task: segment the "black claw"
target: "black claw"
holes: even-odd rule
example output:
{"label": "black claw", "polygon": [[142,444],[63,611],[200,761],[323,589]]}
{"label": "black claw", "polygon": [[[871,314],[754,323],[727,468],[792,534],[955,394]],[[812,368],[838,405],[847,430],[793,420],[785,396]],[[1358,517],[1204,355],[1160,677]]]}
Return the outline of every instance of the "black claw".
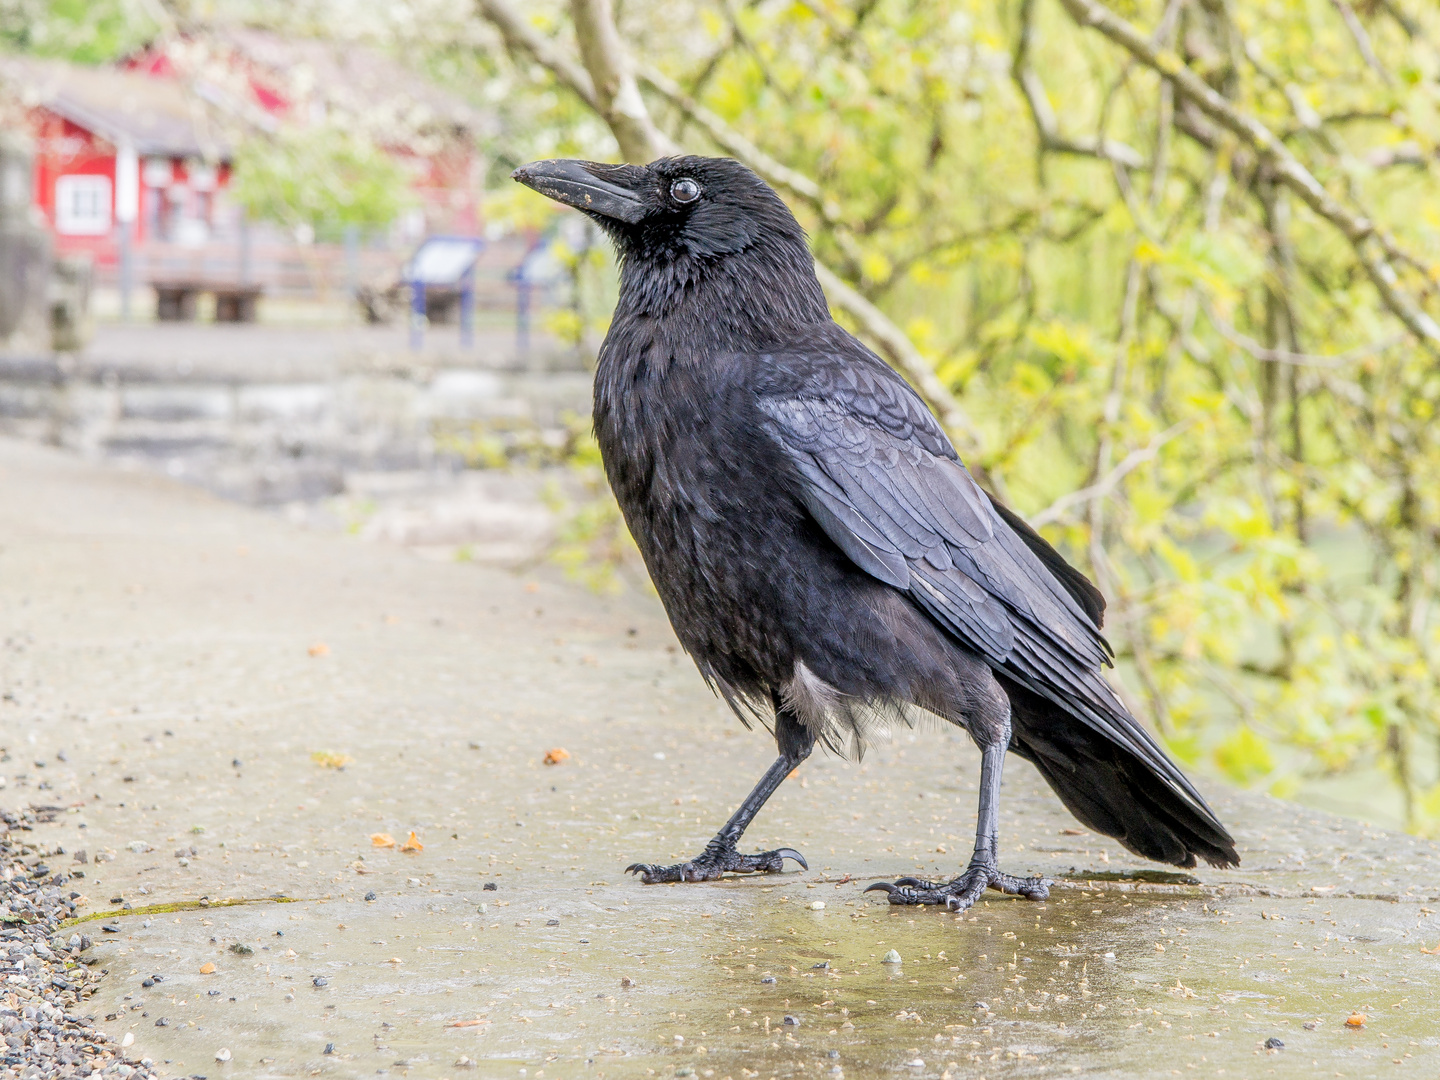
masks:
{"label": "black claw", "polygon": [[808,870],[808,864],[804,857],[799,852],[789,848],[781,848],[772,853],[779,857],[782,863],[785,858],[790,858],[797,862],[804,870]]}
{"label": "black claw", "polygon": [[887,882],[877,882],[867,887],[863,892],[867,893],[873,891],[884,891],[891,895],[898,891],[895,884]]}

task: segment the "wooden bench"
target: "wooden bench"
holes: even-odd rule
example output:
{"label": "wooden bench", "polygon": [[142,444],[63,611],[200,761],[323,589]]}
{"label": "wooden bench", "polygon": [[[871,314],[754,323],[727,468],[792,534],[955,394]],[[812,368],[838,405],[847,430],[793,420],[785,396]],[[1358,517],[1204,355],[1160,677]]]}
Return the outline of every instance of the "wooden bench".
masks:
{"label": "wooden bench", "polygon": [[215,297],[215,322],[250,323],[256,320],[258,300],[264,290],[261,285],[247,284],[207,282],[191,280],[167,280],[149,282],[156,294],[156,316],[158,321],[185,322],[196,320],[198,295],[209,293]]}

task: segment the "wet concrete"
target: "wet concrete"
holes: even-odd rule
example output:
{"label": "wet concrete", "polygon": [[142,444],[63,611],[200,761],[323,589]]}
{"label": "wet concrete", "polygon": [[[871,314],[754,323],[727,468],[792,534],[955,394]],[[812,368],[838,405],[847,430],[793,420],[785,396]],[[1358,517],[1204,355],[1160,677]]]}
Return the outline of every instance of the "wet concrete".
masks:
{"label": "wet concrete", "polygon": [[[154,476],[122,474],[32,445],[0,441],[0,724],[6,804],[55,804],[69,811],[34,832],[96,913],[132,908],[85,924],[106,979],[88,1005],[100,1026],[177,1076],[852,1076],[1434,1076],[1439,1071],[1440,855],[1433,844],[1203,783],[1241,843],[1242,869],[1144,882],[1131,872],[1153,868],[1077,827],[1024,762],[1009,763],[1001,820],[1005,867],[1061,879],[1045,904],[994,897],[966,915],[889,907],[860,891],[873,878],[954,872],[969,852],[978,755],[950,731],[903,732],[860,764],[816,757],[774,799],[746,838],[755,848],[791,844],[809,856],[810,871],[700,885],[646,887],[620,873],[625,863],[695,854],[774,755],[767,735],[747,733],[710,697],[647,597],[598,598],[548,578],[421,560],[394,548],[304,531]],[[146,906],[204,899],[255,903],[145,914]],[[424,850],[401,851],[412,831]]]}

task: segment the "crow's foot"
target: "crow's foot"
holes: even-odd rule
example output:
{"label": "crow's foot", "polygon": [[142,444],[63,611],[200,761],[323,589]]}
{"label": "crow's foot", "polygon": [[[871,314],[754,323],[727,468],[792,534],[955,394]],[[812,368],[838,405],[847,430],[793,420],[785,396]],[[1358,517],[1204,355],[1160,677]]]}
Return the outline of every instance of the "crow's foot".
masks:
{"label": "crow's foot", "polygon": [[962,911],[972,906],[988,888],[1038,901],[1047,899],[1052,880],[1043,878],[1021,878],[1002,873],[997,867],[981,863],[971,865],[962,875],[949,882],[928,881],[905,876],[892,883],[877,883],[867,887],[866,892],[879,890],[887,892],[889,903],[896,905],[943,905],[952,911]]}
{"label": "crow's foot", "polygon": [[687,862],[668,866],[636,863],[627,867],[625,872],[639,874],[645,884],[718,880],[725,872],[744,873],[772,873],[782,871],[785,858],[793,859],[808,871],[808,864],[800,853],[788,847],[751,855],[741,854],[732,845],[724,847],[711,843],[702,854]]}

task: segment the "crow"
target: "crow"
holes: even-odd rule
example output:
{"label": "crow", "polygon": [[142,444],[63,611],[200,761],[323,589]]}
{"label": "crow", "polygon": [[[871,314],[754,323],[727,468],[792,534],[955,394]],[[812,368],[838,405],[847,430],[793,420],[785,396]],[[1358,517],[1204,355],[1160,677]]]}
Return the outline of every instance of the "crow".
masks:
{"label": "crow", "polygon": [[1183,867],[1239,864],[1234,841],[1189,780],[1124,706],[1101,674],[1114,655],[1101,632],[1104,596],[1017,515],[977,485],[922,399],[897,373],[831,318],[802,228],[778,195],[748,168],[730,159],[682,156],[638,166],[551,159],[522,166],[513,179],[596,220],[613,241],[619,257],[620,295],[594,374],[594,428],[607,477],[679,640],[711,687],[747,722],[758,720],[773,730],[780,756],[703,851],[683,864],[632,864],[645,883],[713,880],[728,872],[778,872],[788,858],[809,869],[792,847],[743,855],[737,841],[771,794],[819,744],[858,755],[878,729],[928,713],[965,728],[982,753],[976,848],[965,871],[948,883],[907,877],[875,885],[895,904],[936,904],[963,911],[989,888],[1042,901],[1052,881],[1003,874],[998,863],[998,799],[1006,750],[1032,762],[1078,821],[1143,857]]}

